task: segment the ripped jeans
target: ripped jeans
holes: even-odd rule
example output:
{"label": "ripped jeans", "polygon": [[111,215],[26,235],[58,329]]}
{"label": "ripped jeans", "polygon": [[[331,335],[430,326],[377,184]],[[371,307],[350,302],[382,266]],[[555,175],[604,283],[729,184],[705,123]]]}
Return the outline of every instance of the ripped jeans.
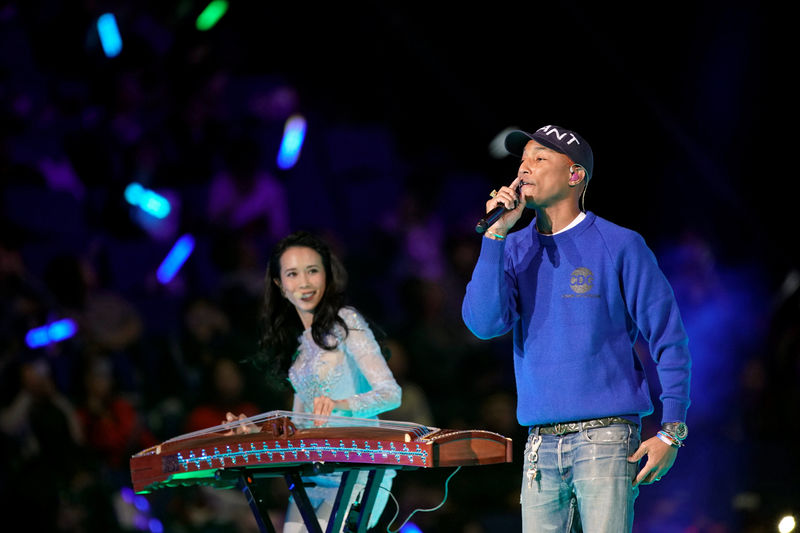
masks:
{"label": "ripped jeans", "polygon": [[616,424],[606,427],[586,429],[562,435],[538,434],[534,429],[529,436],[525,451],[521,501],[523,531],[527,533],[551,531],[555,532],[614,533],[631,532],[633,523],[634,505],[639,489],[631,485],[638,471],[638,463],[628,463],[627,458],[637,450],[641,441],[639,427],[627,424]]}

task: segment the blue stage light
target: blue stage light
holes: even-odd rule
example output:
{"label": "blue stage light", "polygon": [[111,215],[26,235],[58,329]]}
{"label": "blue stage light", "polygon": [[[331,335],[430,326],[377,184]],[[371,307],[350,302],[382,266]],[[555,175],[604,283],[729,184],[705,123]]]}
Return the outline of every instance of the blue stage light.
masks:
{"label": "blue stage light", "polygon": [[195,243],[194,238],[190,235],[186,234],[179,238],[159,267],[157,271],[157,280],[163,284],[169,283],[177,273],[191,254],[194,248]]}
{"label": "blue stage light", "polygon": [[170,203],[166,198],[151,190],[144,187],[138,183],[135,182],[128,185],[124,192],[124,196],[127,202],[138,207],[149,214],[157,218],[163,219],[170,213],[171,209]]}
{"label": "blue stage light", "polygon": [[77,330],[77,326],[73,320],[69,319],[62,319],[43,326],[31,329],[26,335],[26,344],[31,348],[39,348],[55,342],[59,342],[73,336]]}
{"label": "blue stage light", "polygon": [[294,115],[288,118],[284,128],[283,137],[277,159],[278,167],[285,170],[294,166],[298,160],[303,143],[306,131],[306,119],[300,115]]}
{"label": "blue stage light", "polygon": [[39,327],[28,331],[26,335],[26,344],[31,348],[38,348],[47,345],[50,341],[47,331],[47,327]]}
{"label": "blue stage light", "polygon": [[139,511],[146,512],[150,510],[150,504],[148,500],[144,496],[138,495],[135,496],[133,501],[134,505]]}
{"label": "blue stage light", "polygon": [[110,13],[105,13],[98,18],[96,25],[103,50],[106,56],[110,58],[116,57],[122,51],[122,39],[117,24],[115,16]]}

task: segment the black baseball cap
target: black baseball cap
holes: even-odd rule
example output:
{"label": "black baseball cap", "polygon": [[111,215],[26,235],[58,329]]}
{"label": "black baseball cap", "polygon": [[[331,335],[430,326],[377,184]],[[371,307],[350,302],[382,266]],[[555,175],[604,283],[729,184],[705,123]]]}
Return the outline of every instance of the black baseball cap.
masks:
{"label": "black baseball cap", "polygon": [[575,132],[558,126],[548,125],[542,127],[531,133],[520,131],[512,131],[505,137],[505,146],[507,151],[513,155],[522,156],[525,146],[530,140],[534,140],[540,144],[555,151],[566,155],[575,163],[585,168],[587,183],[593,174],[593,152],[588,142]]}

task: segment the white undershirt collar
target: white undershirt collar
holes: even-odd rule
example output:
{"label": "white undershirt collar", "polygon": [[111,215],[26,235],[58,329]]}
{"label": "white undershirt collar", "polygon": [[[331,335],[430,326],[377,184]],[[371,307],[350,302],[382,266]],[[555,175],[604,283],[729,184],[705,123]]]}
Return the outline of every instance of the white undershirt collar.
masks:
{"label": "white undershirt collar", "polygon": [[581,211],[572,222],[562,229],[549,235],[556,235],[564,232],[574,227],[580,223],[586,216],[585,212]]}

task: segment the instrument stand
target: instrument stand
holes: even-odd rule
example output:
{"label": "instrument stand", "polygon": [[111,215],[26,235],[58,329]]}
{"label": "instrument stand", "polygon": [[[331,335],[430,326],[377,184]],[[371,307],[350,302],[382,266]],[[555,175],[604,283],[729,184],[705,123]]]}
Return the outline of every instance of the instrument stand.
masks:
{"label": "instrument stand", "polygon": [[237,486],[245,496],[257,523],[260,532],[265,533],[277,533],[270,521],[263,494],[263,488],[250,476],[243,472],[239,478]]}
{"label": "instrument stand", "polygon": [[[355,468],[349,464],[343,472],[339,488],[331,510],[326,533],[339,533],[340,530],[347,533],[366,533],[370,517],[387,467]],[[246,497],[261,533],[277,533],[269,517],[263,485],[258,481],[267,478],[278,477],[274,470],[267,469],[259,470],[220,469],[214,474],[217,479],[236,477],[237,486]],[[285,470],[282,475],[298,508],[309,533],[323,533],[316,513],[310,502],[302,479],[303,475],[316,475],[333,472],[336,468],[329,465],[314,464],[310,466],[306,464]],[[349,509],[346,504],[350,500],[360,470],[368,470],[368,479],[360,502],[355,502]]]}

